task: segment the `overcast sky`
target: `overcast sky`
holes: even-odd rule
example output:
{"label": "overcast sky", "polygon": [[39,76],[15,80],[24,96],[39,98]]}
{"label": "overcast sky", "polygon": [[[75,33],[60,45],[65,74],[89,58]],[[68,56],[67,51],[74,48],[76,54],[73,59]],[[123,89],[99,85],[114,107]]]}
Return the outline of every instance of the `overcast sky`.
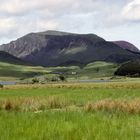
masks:
{"label": "overcast sky", "polygon": [[12,40],[20,37],[28,33],[33,32],[37,32],[49,30],[57,30],[70,32],[83,33],[93,33],[98,35],[108,40],[125,40],[130,42],[134,44],[140,48],[140,0],[0,0],[0,44],[6,43]]}

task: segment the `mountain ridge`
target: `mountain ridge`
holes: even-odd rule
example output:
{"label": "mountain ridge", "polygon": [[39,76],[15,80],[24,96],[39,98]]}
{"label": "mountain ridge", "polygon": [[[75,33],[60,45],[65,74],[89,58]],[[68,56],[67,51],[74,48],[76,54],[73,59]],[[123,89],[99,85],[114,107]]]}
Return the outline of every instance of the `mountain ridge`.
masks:
{"label": "mountain ridge", "polygon": [[57,31],[53,31],[49,30],[49,31],[35,33],[31,33],[24,36],[16,40],[9,43],[10,44],[5,44],[0,46],[0,50],[3,51],[7,52],[12,55],[18,58],[33,64],[35,65],[50,66],[58,66],[66,63],[73,62],[77,63],[77,62],[86,64],[90,62],[100,61],[104,61],[117,63],[121,63],[134,59],[140,58],[140,54],[132,51],[132,48],[130,51],[128,50],[113,42],[109,42],[102,38],[94,34],[80,34],[63,32]]}

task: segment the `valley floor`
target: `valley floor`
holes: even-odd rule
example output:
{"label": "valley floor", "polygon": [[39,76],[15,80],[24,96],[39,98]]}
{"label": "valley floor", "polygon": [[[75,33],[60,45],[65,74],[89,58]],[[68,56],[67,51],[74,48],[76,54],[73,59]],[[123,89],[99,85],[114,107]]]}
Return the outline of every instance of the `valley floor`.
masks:
{"label": "valley floor", "polygon": [[99,83],[62,83],[58,84],[36,85],[25,85],[5,86],[0,89],[0,140],[57,140],[140,140],[140,81],[127,82]]}

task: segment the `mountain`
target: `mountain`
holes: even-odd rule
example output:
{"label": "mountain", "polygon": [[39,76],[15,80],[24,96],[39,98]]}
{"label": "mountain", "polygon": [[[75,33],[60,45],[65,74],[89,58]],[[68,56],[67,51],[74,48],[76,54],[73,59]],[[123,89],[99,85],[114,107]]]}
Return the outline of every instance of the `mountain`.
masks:
{"label": "mountain", "polygon": [[130,43],[125,41],[114,41],[113,43],[121,47],[121,48],[129,50],[135,52],[140,52],[140,51],[137,47]]}
{"label": "mountain", "polygon": [[132,60],[123,64],[119,67],[115,73],[115,75],[126,76],[127,75],[131,76],[140,77],[140,59],[135,59],[137,60]]}
{"label": "mountain", "polygon": [[10,42],[9,44],[5,44],[0,46],[0,50],[7,52],[23,60],[36,65],[49,66],[55,66],[67,64],[73,65],[84,64],[97,61],[104,61],[108,62],[121,63],[134,59],[140,58],[140,53],[121,48],[120,46],[113,42],[110,42],[106,41],[102,38],[94,34],[78,34],[68,33],[56,31],[45,31],[47,32],[31,33],[20,38],[15,41]]}
{"label": "mountain", "polygon": [[0,62],[2,62],[14,64],[27,65],[28,64],[29,66],[29,63],[26,62],[14,56],[13,56],[10,54],[6,52],[2,51],[0,51]]}

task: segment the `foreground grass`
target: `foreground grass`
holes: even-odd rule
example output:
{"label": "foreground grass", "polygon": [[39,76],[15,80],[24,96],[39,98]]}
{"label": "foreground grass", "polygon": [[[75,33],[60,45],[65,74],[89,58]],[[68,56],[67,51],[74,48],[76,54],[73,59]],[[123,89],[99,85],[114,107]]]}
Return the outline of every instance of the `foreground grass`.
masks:
{"label": "foreground grass", "polygon": [[29,140],[84,140],[139,140],[140,138],[140,82],[126,82],[128,83],[121,82],[123,83],[91,84],[80,84],[76,83],[70,84],[60,84],[38,85],[30,86],[32,85],[7,86],[0,90],[0,140]]}
{"label": "foreground grass", "polygon": [[135,116],[119,114],[114,114],[116,115],[110,114],[105,114],[105,112],[90,113],[80,112],[55,112],[50,111],[46,112],[37,114],[33,113],[25,113],[9,112],[11,113],[5,112],[1,112],[0,115],[0,123],[1,121],[0,130],[1,134],[0,139],[3,140],[26,140],[62,140],[82,140],[80,139],[92,140],[96,139],[97,140],[139,140],[140,136],[140,131],[139,116],[135,115]]}

